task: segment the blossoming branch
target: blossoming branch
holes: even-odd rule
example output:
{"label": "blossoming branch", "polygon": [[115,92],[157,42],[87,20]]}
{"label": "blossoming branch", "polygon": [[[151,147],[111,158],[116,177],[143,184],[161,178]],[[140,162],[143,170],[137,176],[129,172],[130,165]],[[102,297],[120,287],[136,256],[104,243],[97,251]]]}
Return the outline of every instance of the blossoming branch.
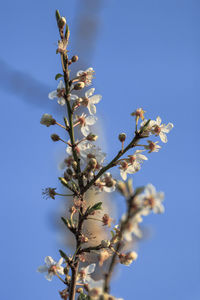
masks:
{"label": "blossoming branch", "polygon": [[[60,249],[60,257],[58,262],[48,255],[45,259],[45,265],[39,267],[38,271],[45,274],[46,279],[50,281],[56,275],[64,286],[60,294],[61,298],[72,300],[76,298],[80,300],[87,299],[118,299],[110,294],[110,283],[113,271],[117,263],[128,266],[137,259],[137,253],[133,251],[123,252],[124,246],[132,241],[134,236],[139,239],[143,236],[139,225],[145,216],[151,213],[164,213],[163,201],[164,194],[156,191],[155,187],[151,184],[134,190],[130,179],[126,181],[128,174],[133,174],[139,171],[144,163],[148,158],[145,153],[158,152],[161,147],[157,141],[153,141],[151,137],[159,137],[163,144],[167,142],[167,134],[173,127],[172,123],[163,125],[160,116],[153,120],[144,118],[145,111],[140,107],[131,114],[135,121],[134,135],[129,137],[128,143],[126,133],[120,133],[118,137],[120,144],[120,148],[113,159],[108,164],[104,163],[106,155],[96,143],[98,136],[93,132],[92,127],[97,121],[96,112],[96,106],[103,97],[95,93],[95,88],[91,87],[94,76],[93,67],[83,71],[78,71],[75,77],[71,77],[69,67],[78,61],[78,55],[70,57],[67,48],[69,41],[70,32],[65,18],[56,10],[56,16],[60,37],[56,53],[60,55],[62,68],[62,73],[56,74],[55,79],[59,81],[57,89],[49,93],[49,100],[57,99],[58,104],[67,108],[67,115],[63,117],[63,122],[55,119],[52,115],[45,113],[41,119],[41,124],[48,126],[57,126],[64,130],[64,138],[55,133],[50,136],[54,142],[62,142],[66,150],[66,157],[62,165],[64,170],[59,179],[67,193],[59,193],[56,188],[46,188],[43,192],[45,197],[55,199],[56,196],[73,197],[73,203],[70,208],[69,215],[61,218],[66,227],[74,236],[76,243],[74,254],[70,256]],[[109,214],[104,214],[101,220],[98,219],[98,213],[102,208],[102,202],[96,202],[90,206],[87,200],[87,192],[92,189],[96,193],[113,192],[117,189],[124,197],[126,201],[126,212],[121,218],[118,224],[113,225],[113,221]],[[83,223],[89,219],[95,221],[101,221],[102,225],[110,227],[110,239],[104,240],[95,246],[87,246],[90,236],[85,234],[83,230]],[[103,266],[107,260],[106,274],[99,280],[95,281],[92,275],[95,271],[96,264],[87,264],[86,254],[98,253],[99,266]],[[118,168],[122,181],[115,179],[110,172],[114,168]],[[88,108],[88,114],[79,112],[82,107]],[[77,91],[85,89],[84,96],[79,97]],[[74,128],[79,129],[79,140],[75,135]],[[86,263],[86,267],[81,266],[82,261]]]}

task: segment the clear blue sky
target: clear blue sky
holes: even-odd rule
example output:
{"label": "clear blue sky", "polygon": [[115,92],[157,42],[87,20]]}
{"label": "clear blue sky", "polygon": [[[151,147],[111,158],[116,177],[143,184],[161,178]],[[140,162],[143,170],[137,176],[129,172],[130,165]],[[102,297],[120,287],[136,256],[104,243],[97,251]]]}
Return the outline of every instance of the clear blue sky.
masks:
{"label": "clear blue sky", "polygon": [[[148,112],[148,116],[153,119],[159,114],[164,122],[173,122],[175,126],[169,137],[169,141],[158,154],[153,153],[140,172],[134,176],[134,185],[142,185],[151,182],[160,190],[165,191],[166,197],[165,201],[166,213],[161,216],[151,216],[145,220],[145,225],[151,228],[151,238],[140,244],[138,260],[134,266],[121,268],[120,274],[113,284],[113,294],[128,300],[142,300],[146,299],[163,300],[200,300],[200,247],[199,228],[200,224],[199,169],[199,129],[200,91],[199,87],[200,19],[200,2],[196,0],[133,0],[122,1],[104,0],[101,6],[101,11],[93,17],[99,22],[93,55],[91,62],[96,71],[95,88],[104,96],[98,107],[99,116],[102,121],[107,143],[106,148],[109,159],[113,156],[119,145],[117,138],[119,132],[126,132],[131,135],[133,131],[133,122],[130,114],[136,107],[142,107]],[[57,290],[63,288],[56,280],[51,284],[35,271],[38,265],[42,264],[44,256],[49,255],[58,258],[57,250],[60,246],[57,240],[57,234],[53,227],[53,210],[57,211],[58,202],[54,201],[44,201],[41,196],[41,188],[48,186],[57,186],[57,181],[55,172],[61,148],[50,141],[49,136],[51,131],[39,124],[40,116],[45,112],[53,112],[55,107],[47,97],[48,92],[56,87],[54,76],[60,69],[59,59],[55,54],[56,44],[58,36],[54,16],[56,7],[68,18],[72,31],[71,41],[75,32],[74,20],[80,1],[52,1],[26,1],[22,0],[14,1],[2,1],[0,15],[1,37],[0,63],[1,133],[1,206],[0,214],[1,242],[1,298],[5,300],[59,299]],[[22,72],[11,75],[12,69]]]}

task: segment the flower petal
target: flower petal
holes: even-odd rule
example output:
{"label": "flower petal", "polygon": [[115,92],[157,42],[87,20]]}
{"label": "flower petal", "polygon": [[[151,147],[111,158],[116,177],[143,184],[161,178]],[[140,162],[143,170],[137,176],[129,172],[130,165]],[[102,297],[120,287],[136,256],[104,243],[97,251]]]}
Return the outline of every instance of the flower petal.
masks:
{"label": "flower petal", "polygon": [[85,136],[87,136],[90,132],[90,130],[88,126],[86,125],[87,126],[82,126],[81,129],[82,134]]}
{"label": "flower petal", "polygon": [[65,87],[65,86],[62,80],[60,80],[58,85],[57,88],[58,89],[64,89]]}
{"label": "flower petal", "polygon": [[46,258],[45,256],[45,262],[48,267],[52,266],[52,265],[56,264],[56,263],[51,256],[47,256]]}
{"label": "flower petal", "polygon": [[85,268],[85,270],[86,274],[90,274],[94,272],[96,267],[96,264],[94,263],[89,265]]}
{"label": "flower petal", "polygon": [[49,272],[46,276],[45,274],[45,278],[49,281],[52,281],[53,275],[52,271],[50,274]]}
{"label": "flower petal", "polygon": [[127,178],[127,174],[124,170],[120,170],[120,174],[123,180],[125,181]]}
{"label": "flower petal", "polygon": [[100,95],[95,95],[91,97],[90,98],[90,102],[94,104],[100,103],[99,102],[102,98],[102,96]]}
{"label": "flower petal", "polygon": [[162,121],[160,117],[158,116],[156,119],[156,125],[160,126],[158,125],[160,125]]}
{"label": "flower petal", "polygon": [[85,92],[85,97],[88,98],[94,94],[95,88],[93,88],[89,89],[89,90]]}
{"label": "flower petal", "polygon": [[98,118],[94,116],[89,116],[85,118],[85,119],[87,125],[91,125],[95,124]]}
{"label": "flower petal", "polygon": [[61,105],[62,106],[64,106],[66,102],[64,98],[62,97],[58,99],[57,103]]}
{"label": "flower petal", "polygon": [[57,272],[62,275],[64,275],[64,268],[62,267],[57,267]]}
{"label": "flower petal", "polygon": [[162,131],[166,133],[167,133],[175,126],[171,123],[168,123],[167,125],[162,128]]}
{"label": "flower petal", "polygon": [[161,131],[159,135],[161,140],[163,143],[167,143],[168,140],[166,134]]}
{"label": "flower petal", "polygon": [[63,258],[61,257],[57,264],[57,266],[61,266],[63,263]]}
{"label": "flower petal", "polygon": [[96,112],[96,108],[94,104],[90,104],[89,102],[88,106],[88,110],[91,115],[95,114]]}
{"label": "flower petal", "polygon": [[54,100],[52,99],[57,98],[57,90],[55,90],[53,91],[48,94],[48,98],[51,100]]}
{"label": "flower petal", "polygon": [[37,268],[37,272],[43,273],[48,271],[48,269],[49,269],[47,265],[42,265],[44,266],[40,266]]}
{"label": "flower petal", "polygon": [[74,94],[70,94],[70,100],[74,101],[78,99],[79,97],[78,96]]}

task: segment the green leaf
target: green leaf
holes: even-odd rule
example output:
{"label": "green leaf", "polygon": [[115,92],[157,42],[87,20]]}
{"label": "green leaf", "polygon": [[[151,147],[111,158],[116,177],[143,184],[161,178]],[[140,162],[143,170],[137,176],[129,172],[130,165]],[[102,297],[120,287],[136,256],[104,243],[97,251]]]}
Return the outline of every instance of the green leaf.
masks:
{"label": "green leaf", "polygon": [[134,195],[134,197],[140,194],[144,191],[145,187],[143,186],[141,187],[136,188]]}
{"label": "green leaf", "polygon": [[67,129],[69,127],[69,123],[66,117],[64,117],[64,121]]}
{"label": "green leaf", "polygon": [[111,229],[111,231],[112,239],[115,235],[115,234]]}
{"label": "green leaf", "polygon": [[61,250],[59,250],[61,257],[63,257],[65,260],[66,261],[68,262],[69,260],[68,255],[67,257],[66,253]]}
{"label": "green leaf", "polygon": [[63,218],[65,217],[61,217],[61,219],[67,228],[71,228],[72,226],[71,221],[68,219]]}
{"label": "green leaf", "polygon": [[82,293],[78,296],[78,300],[89,300],[90,298],[90,297],[83,293]]}
{"label": "green leaf", "polygon": [[55,12],[57,23],[58,23],[61,17],[60,12],[59,14],[59,10],[56,10],[56,14]]}
{"label": "green leaf", "polygon": [[95,204],[88,210],[88,214],[90,214],[95,211],[97,210],[101,210],[102,208],[102,202],[99,202]]}
{"label": "green leaf", "polygon": [[56,73],[55,80],[57,80],[62,77],[64,76],[60,73],[58,73],[57,75]]}
{"label": "green leaf", "polygon": [[70,33],[68,25],[66,24],[65,38],[68,43],[68,41]]}

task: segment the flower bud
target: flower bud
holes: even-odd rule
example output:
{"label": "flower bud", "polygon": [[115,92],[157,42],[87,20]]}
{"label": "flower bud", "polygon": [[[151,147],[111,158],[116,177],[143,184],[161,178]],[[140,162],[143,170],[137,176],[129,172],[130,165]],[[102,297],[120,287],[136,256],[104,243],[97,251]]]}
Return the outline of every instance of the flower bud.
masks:
{"label": "flower bud", "polygon": [[74,161],[72,163],[72,167],[76,172],[77,167],[77,163],[78,162]]}
{"label": "flower bud", "polygon": [[108,240],[102,240],[101,242],[101,246],[105,248],[108,248],[110,245],[110,241]]}
{"label": "flower bud", "polygon": [[107,187],[113,187],[115,184],[116,183],[114,179],[110,178],[109,179],[105,181],[106,188]]}
{"label": "flower bud", "polygon": [[59,17],[58,24],[59,29],[63,29],[66,24],[66,20],[65,17],[61,17],[60,19]]}
{"label": "flower bud", "polygon": [[51,139],[55,142],[60,140],[60,137],[56,134],[52,134],[51,137]]}
{"label": "flower bud", "polygon": [[70,181],[71,177],[65,170],[64,174],[64,178],[67,182]]}
{"label": "flower bud", "polygon": [[89,161],[88,165],[91,169],[95,169],[97,165],[97,160],[95,158],[91,158]]}
{"label": "flower bud", "polygon": [[118,138],[120,142],[124,142],[126,138],[126,134],[124,133],[120,133],[122,134],[119,134]]}
{"label": "flower bud", "polygon": [[77,291],[77,293],[83,293],[83,288],[78,288]]}
{"label": "flower bud", "polygon": [[80,90],[84,88],[85,87],[85,83],[83,82],[79,82],[75,84],[74,87],[75,90]]}
{"label": "flower bud", "polygon": [[132,251],[133,252],[130,252],[126,254],[120,254],[119,257],[120,263],[128,266],[129,265],[135,260],[136,260],[138,256],[136,252]]}
{"label": "flower bud", "polygon": [[98,137],[97,135],[91,133],[85,138],[89,141],[96,141]]}
{"label": "flower bud", "polygon": [[46,125],[48,127],[52,125],[55,125],[56,124],[56,120],[52,117],[52,115],[46,113],[44,114],[43,115],[40,121],[40,122],[42,125]]}
{"label": "flower bud", "polygon": [[79,58],[76,54],[75,56],[72,57],[71,60],[73,63],[77,62]]}

